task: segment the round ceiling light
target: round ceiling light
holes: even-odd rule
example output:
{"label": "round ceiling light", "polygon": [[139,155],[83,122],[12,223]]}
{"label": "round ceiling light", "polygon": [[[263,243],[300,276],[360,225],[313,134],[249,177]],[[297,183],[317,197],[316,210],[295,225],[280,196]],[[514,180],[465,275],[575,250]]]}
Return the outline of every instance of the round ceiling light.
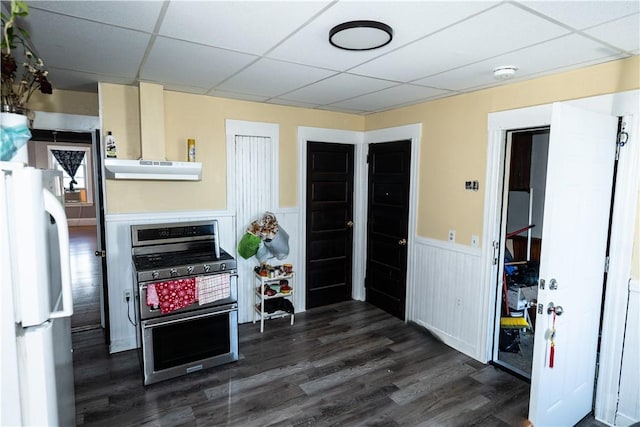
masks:
{"label": "round ceiling light", "polygon": [[391,42],[393,35],[393,31],[391,27],[378,21],[360,20],[342,23],[332,28],[329,33],[329,42],[334,46],[345,50],[362,51],[376,49],[384,46]]}
{"label": "round ceiling light", "polygon": [[513,78],[515,74],[518,69],[518,67],[509,65],[511,66],[502,66],[494,69],[493,74],[494,74],[494,78],[498,80],[507,80]]}

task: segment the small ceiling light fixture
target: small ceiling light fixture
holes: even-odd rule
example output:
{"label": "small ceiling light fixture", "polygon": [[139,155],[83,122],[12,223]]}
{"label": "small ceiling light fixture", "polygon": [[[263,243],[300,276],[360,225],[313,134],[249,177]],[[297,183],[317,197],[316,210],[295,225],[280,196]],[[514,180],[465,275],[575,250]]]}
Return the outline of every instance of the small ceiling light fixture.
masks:
{"label": "small ceiling light fixture", "polygon": [[494,78],[498,80],[507,80],[513,78],[515,74],[519,67],[510,65],[511,66],[502,66],[494,69],[493,74],[494,74]]}
{"label": "small ceiling light fixture", "polygon": [[375,49],[382,47],[390,43],[393,37],[393,31],[391,27],[378,21],[362,20],[347,22],[337,25],[330,30],[329,35],[329,42],[334,46],[341,49],[356,51],[363,51]]}

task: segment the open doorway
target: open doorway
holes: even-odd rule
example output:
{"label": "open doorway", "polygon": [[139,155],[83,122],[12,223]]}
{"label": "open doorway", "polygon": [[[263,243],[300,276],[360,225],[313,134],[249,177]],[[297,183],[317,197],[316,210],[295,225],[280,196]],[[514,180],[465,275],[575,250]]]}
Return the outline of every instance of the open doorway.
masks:
{"label": "open doorway", "polygon": [[500,306],[500,320],[497,324],[498,356],[494,362],[525,378],[530,379],[532,366],[537,296],[537,285],[539,276],[548,151],[550,129],[546,127],[540,129],[507,131],[503,185],[503,203],[501,221],[503,232],[501,242],[504,261],[504,267],[496,279]]}
{"label": "open doorway", "polygon": [[29,143],[29,165],[37,168],[59,170],[63,176],[65,212],[69,223],[72,286],[74,313],[71,319],[71,326],[73,331],[92,329],[102,327],[101,295],[103,288],[101,260],[96,255],[96,250],[99,246],[97,242],[96,199],[96,180],[94,176],[95,148],[91,132],[60,131],[45,129],[31,129],[32,137]]}

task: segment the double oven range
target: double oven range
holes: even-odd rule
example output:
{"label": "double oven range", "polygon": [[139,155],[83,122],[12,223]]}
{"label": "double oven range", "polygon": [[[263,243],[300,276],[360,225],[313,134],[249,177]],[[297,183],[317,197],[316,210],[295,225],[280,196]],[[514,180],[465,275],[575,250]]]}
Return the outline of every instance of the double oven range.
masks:
{"label": "double oven range", "polygon": [[206,220],[160,224],[137,225],[131,226],[132,252],[139,324],[138,333],[138,342],[145,385],[238,360],[237,281],[236,260],[220,247],[217,220]]}

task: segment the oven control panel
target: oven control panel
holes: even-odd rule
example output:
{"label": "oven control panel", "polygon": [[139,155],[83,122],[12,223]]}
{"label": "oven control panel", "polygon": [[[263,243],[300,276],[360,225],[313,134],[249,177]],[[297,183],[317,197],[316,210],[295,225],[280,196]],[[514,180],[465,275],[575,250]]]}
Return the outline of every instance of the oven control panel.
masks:
{"label": "oven control panel", "polygon": [[222,263],[201,264],[187,265],[163,269],[136,271],[137,281],[142,282],[156,280],[170,279],[207,274],[213,274],[219,272],[228,272],[233,274],[237,268],[235,260],[229,260],[229,261]]}

